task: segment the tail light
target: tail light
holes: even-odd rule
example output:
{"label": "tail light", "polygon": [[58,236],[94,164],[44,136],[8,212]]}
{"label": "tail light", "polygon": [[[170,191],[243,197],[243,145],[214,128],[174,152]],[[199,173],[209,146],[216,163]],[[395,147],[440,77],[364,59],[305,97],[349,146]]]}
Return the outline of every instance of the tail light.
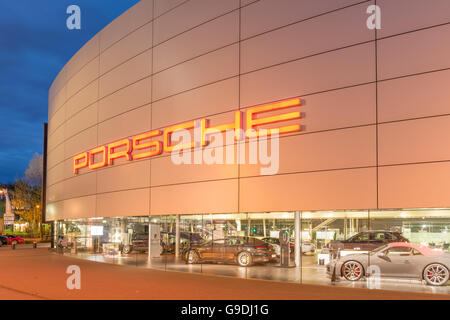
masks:
{"label": "tail light", "polygon": [[295,245],[294,244],[290,244],[290,246],[292,249]]}
{"label": "tail light", "polygon": [[266,249],[266,246],[256,246],[253,248],[258,249]]}

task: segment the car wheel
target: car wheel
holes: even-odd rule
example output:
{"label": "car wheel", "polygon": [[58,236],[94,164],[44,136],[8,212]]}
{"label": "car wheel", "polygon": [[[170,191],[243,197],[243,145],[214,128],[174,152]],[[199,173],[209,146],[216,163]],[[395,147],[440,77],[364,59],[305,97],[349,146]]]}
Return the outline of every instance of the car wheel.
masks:
{"label": "car wheel", "polygon": [[189,250],[186,257],[186,262],[189,264],[194,264],[198,263],[200,259],[198,253],[194,250]]}
{"label": "car wheel", "polygon": [[345,263],[344,264],[342,268],[342,273],[345,278],[346,279],[350,281],[356,281],[360,279],[363,275],[364,271],[363,267],[359,262],[353,261],[349,261]]}
{"label": "car wheel", "polygon": [[132,247],[129,245],[124,245],[122,251],[123,254],[130,254],[132,251]]}
{"label": "car wheel", "polygon": [[237,257],[237,261],[240,266],[246,267],[251,265],[252,263],[252,257],[250,253],[244,251],[244,252],[239,253]]}
{"label": "car wheel", "polygon": [[434,286],[443,286],[448,281],[449,277],[449,271],[446,267],[441,264],[429,264],[425,269],[423,273],[423,276],[427,283]]}

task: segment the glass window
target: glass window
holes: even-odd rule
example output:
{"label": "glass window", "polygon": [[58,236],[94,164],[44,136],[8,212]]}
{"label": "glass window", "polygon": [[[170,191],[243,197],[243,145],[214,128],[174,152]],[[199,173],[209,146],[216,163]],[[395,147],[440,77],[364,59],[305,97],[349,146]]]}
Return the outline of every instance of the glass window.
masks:
{"label": "glass window", "polygon": [[384,233],[384,239],[391,241],[393,241],[397,239],[394,235],[393,233]]}
{"label": "glass window", "polygon": [[386,251],[386,255],[391,256],[409,256],[413,254],[413,249],[408,247],[393,247],[395,248],[391,248]]}
{"label": "glass window", "polygon": [[[67,252],[75,247],[82,253],[95,255],[95,260],[113,262],[114,258],[124,264],[131,263],[153,268],[231,276],[327,285],[331,283],[327,275],[328,267],[333,261],[349,255],[369,253],[373,257],[382,251],[392,258],[399,257],[421,256],[420,252],[408,246],[388,247],[391,242],[406,242],[422,245],[431,249],[448,251],[450,242],[450,210],[444,209],[411,210],[407,210],[347,211],[281,212],[198,214],[143,217],[96,218],[61,221],[56,222],[55,237],[64,236],[62,244]],[[280,232],[288,236],[290,243],[285,247],[280,245]],[[404,277],[409,270],[398,263],[398,277]],[[425,290],[421,283],[410,285],[405,290]],[[389,289],[399,284],[394,282],[393,286],[383,282],[380,289]],[[415,280],[419,278],[412,267],[409,271]],[[180,242],[177,247],[176,232],[180,229]],[[179,260],[175,255],[176,247],[180,249]],[[352,285],[364,287],[365,283],[356,282]],[[246,254],[242,254],[242,246],[246,246]],[[291,268],[279,268],[281,264]],[[346,285],[344,281],[336,284]],[[152,236],[149,240],[149,228]]]}
{"label": "glass window", "polygon": [[365,242],[369,241],[369,234],[367,233],[362,233],[360,234],[359,234],[352,238],[350,239],[354,242]]}
{"label": "glass window", "polygon": [[381,241],[385,240],[385,233],[381,232],[373,234],[373,240],[377,241]]}
{"label": "glass window", "polygon": [[395,238],[392,233],[384,232],[378,232],[370,234],[372,235],[371,240],[376,241],[382,242],[385,241],[394,241],[395,239]]}
{"label": "glass window", "polygon": [[238,238],[228,238],[225,243],[227,246],[231,246],[235,245],[239,243],[238,240]]}
{"label": "glass window", "polygon": [[385,246],[381,246],[373,250],[368,254],[370,255],[374,255],[381,251],[382,251],[389,245],[383,245]]}

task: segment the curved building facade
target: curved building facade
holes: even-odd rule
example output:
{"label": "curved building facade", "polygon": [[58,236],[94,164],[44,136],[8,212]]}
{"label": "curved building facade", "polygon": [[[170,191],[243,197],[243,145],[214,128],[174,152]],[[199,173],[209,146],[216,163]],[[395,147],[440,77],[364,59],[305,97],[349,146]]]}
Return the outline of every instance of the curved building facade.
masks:
{"label": "curved building facade", "polygon": [[[382,241],[392,232],[401,232],[411,242],[448,250],[450,226],[450,172],[449,41],[450,6],[447,0],[379,0],[375,2],[381,9],[381,29],[370,29],[368,8],[376,1],[344,0],[285,0],[142,0],[107,26],[74,55],[53,82],[49,94],[47,220],[56,222],[58,233],[86,239],[77,246],[105,252],[105,244],[120,252],[124,246],[132,246],[136,235],[156,232],[168,251],[180,252],[185,244],[181,233],[198,234],[205,240],[242,236],[277,239],[279,231],[288,230],[297,251],[291,259],[298,264],[318,264],[320,250],[334,240],[342,240],[360,232],[375,230],[386,232]],[[279,129],[278,160],[271,174],[263,174],[261,169],[272,164],[250,161],[250,139],[230,140],[226,147],[234,153],[227,161],[195,163],[195,147],[191,155],[192,164],[174,162],[172,134],[178,129],[199,130],[202,138],[208,128],[224,129]],[[309,242],[315,249],[305,256],[299,245]],[[167,249],[171,232],[176,235],[175,250]],[[208,150],[208,141],[200,140],[202,151]]]}

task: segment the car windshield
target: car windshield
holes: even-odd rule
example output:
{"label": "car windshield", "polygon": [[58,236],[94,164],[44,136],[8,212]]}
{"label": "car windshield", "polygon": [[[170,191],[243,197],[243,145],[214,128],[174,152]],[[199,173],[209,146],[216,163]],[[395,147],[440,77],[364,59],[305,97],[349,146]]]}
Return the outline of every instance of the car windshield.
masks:
{"label": "car windshield", "polygon": [[388,245],[385,245],[381,246],[375,249],[368,253],[371,255],[373,255],[381,251],[387,247],[388,247]]}

